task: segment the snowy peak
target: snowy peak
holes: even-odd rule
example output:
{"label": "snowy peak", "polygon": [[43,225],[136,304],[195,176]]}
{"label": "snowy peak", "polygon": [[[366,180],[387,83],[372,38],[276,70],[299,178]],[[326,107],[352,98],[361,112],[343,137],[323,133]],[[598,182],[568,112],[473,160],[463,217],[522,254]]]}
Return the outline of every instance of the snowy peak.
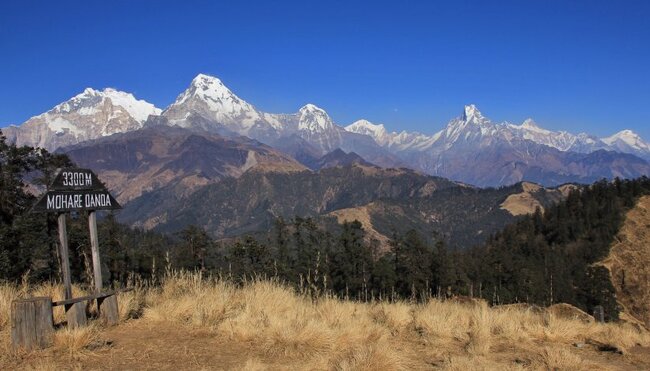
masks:
{"label": "snowy peak", "polygon": [[189,87],[178,97],[174,105],[181,104],[194,97],[206,101],[218,102],[227,100],[230,101],[235,101],[241,105],[251,106],[249,104],[239,98],[223,84],[221,80],[215,77],[203,74],[198,74],[191,82]]}
{"label": "snowy peak", "polygon": [[210,85],[214,83],[221,84],[223,85],[220,79],[214,76],[207,75],[207,74],[200,73],[192,80],[192,84],[195,85],[205,84]]}
{"label": "snowy peak", "polygon": [[521,124],[520,128],[529,130],[538,131],[542,131],[547,132],[547,130],[541,128],[532,118],[528,118]]}
{"label": "snowy peak", "polygon": [[159,115],[162,110],[154,106],[154,105],[143,100],[137,100],[132,94],[116,90],[111,88],[106,88],[101,94],[106,98],[110,99],[113,105],[119,106],[123,108],[138,122],[144,123],[150,115]]}
{"label": "snowy peak", "polygon": [[468,123],[483,124],[491,122],[482,115],[482,114],[474,104],[470,104],[465,106],[461,116],[461,120]]}
{"label": "snowy peak", "polygon": [[83,92],[75,96],[69,100],[54,107],[48,114],[53,115],[79,114],[84,116],[93,115],[101,111],[106,103],[110,103],[111,106],[120,107],[126,111],[133,119],[140,123],[144,123],[149,115],[157,115],[161,113],[161,110],[153,105],[143,100],[137,100],[132,94],[124,92],[111,88],[107,88],[101,91],[90,88],[86,88]]}
{"label": "snowy peak", "polygon": [[631,130],[626,129],[619,132],[609,137],[601,139],[606,143],[611,145],[613,143],[617,141],[621,141],[629,145],[633,145],[638,144],[638,142],[642,141],[641,137],[637,134]]}
{"label": "snowy peak", "polygon": [[334,125],[328,114],[322,109],[312,104],[307,104],[298,110],[298,129],[313,132],[324,132],[333,129]]}
{"label": "snowy peak", "polygon": [[461,115],[448,123],[445,129],[431,137],[430,145],[438,141],[442,148],[447,149],[456,144],[461,142],[467,144],[474,142],[479,142],[484,137],[489,137],[491,132],[496,128],[489,119],[485,118],[475,105],[471,104],[465,106]]}
{"label": "snowy peak", "polygon": [[372,137],[378,142],[385,137],[387,133],[384,125],[380,124],[374,124],[364,119],[361,119],[344,128],[348,131],[359,134],[367,135]]}
{"label": "snowy peak", "polygon": [[44,113],[31,118],[13,131],[12,137],[17,145],[26,145],[44,148],[50,150],[92,139],[142,128],[149,115],[159,115],[162,111],[146,101],[136,99],[132,94],[108,88],[101,91],[86,87],[83,92],[56,106]]}
{"label": "snowy peak", "polygon": [[650,152],[650,144],[646,142],[636,133],[631,130],[623,130],[609,137],[601,139],[603,142],[621,151],[644,152]]}
{"label": "snowy peak", "polygon": [[202,92],[211,96],[225,96],[234,95],[222,82],[221,80],[216,77],[211,76],[203,74],[199,74],[193,79],[191,83],[191,87],[195,88],[197,92]]}
{"label": "snowy peak", "polygon": [[318,113],[322,113],[326,114],[326,112],[322,109],[313,104],[309,103],[298,109],[300,114]]}
{"label": "snowy peak", "polygon": [[221,80],[215,77],[199,73],[191,82],[188,88],[177,97],[176,101],[163,112],[163,116],[167,117],[172,125],[178,125],[182,127],[189,127],[198,126],[207,130],[216,125],[226,126],[230,130],[247,136],[253,127],[277,127],[279,124],[275,118],[258,111],[255,107],[237,96],[223,84]]}
{"label": "snowy peak", "polygon": [[82,114],[88,113],[88,108],[92,108],[101,103],[102,97],[100,96],[100,92],[91,88],[86,88],[83,92],[56,106],[47,113],[54,114],[68,114],[77,111]]}

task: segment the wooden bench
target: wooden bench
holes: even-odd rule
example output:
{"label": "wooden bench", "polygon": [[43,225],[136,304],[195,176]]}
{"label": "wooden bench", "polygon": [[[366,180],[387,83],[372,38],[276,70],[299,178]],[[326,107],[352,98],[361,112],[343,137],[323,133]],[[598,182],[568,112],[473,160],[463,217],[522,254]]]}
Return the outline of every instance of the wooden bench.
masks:
{"label": "wooden bench", "polygon": [[53,318],[53,306],[65,306],[67,325],[72,328],[87,326],[86,305],[88,301],[97,300],[99,316],[103,323],[110,326],[119,323],[119,316],[117,298],[116,294],[120,292],[132,291],[132,287],[126,289],[104,292],[86,296],[53,302],[50,297],[38,297],[16,300],[11,303],[11,337],[14,348],[22,347],[28,350],[51,346],[54,329]]}
{"label": "wooden bench", "polygon": [[129,291],[133,289],[123,289],[125,290],[112,291],[95,294],[81,297],[58,301],[53,302],[51,306],[59,306],[63,305],[65,307],[66,317],[69,326],[73,328],[87,325],[86,308],[86,302],[93,300],[97,300],[97,307],[101,320],[107,325],[116,325],[119,321],[119,314],[116,293],[121,292]]}

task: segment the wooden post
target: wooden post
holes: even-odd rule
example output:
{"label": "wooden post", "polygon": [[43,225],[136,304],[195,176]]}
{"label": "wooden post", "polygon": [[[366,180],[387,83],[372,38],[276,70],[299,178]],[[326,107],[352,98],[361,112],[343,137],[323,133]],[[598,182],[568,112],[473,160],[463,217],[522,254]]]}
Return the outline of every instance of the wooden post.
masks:
{"label": "wooden post", "polygon": [[93,267],[95,286],[95,293],[101,293],[103,281],[102,283],[101,265],[99,251],[99,247],[97,230],[96,217],[96,213],[94,210],[89,212],[88,219],[89,217],[89,227],[91,244]]}
{"label": "wooden post", "polygon": [[87,325],[86,306],[86,301],[76,302],[77,303],[69,304],[65,305],[65,310],[66,314],[67,324],[69,328],[75,328],[84,327]]}
{"label": "wooden post", "polygon": [[36,297],[27,299],[17,300],[13,301],[11,305],[11,334],[12,344],[14,348],[24,348],[28,350],[39,348],[44,348],[51,345],[53,331],[54,333],[52,303],[51,298],[47,297]]}
{"label": "wooden post", "polygon": [[119,320],[119,314],[118,309],[117,296],[114,294],[109,296],[101,298],[97,300],[100,317],[105,324],[110,326],[118,324]]}
{"label": "wooden post", "polygon": [[69,265],[68,248],[68,242],[66,224],[66,217],[65,213],[60,213],[58,217],[58,229],[60,244],[60,249],[62,272],[63,276],[64,290],[64,299],[72,299],[72,291],[70,269]]}

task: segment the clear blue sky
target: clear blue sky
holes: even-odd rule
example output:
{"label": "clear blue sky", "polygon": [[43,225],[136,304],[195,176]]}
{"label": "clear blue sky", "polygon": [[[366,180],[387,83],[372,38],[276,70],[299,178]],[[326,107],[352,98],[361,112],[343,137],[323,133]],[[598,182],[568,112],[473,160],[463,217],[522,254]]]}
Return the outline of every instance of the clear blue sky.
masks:
{"label": "clear blue sky", "polygon": [[464,104],[474,103],[492,120],[519,122],[530,116],[547,128],[607,135],[624,128],[631,128],[650,141],[650,20],[650,1],[401,1],[377,2],[329,1],[227,1],[3,1],[0,5],[0,126],[21,123],[82,91],[86,87],[113,87],[130,92],[163,108],[172,102],[198,72],[217,76],[238,95],[266,112],[294,112],[308,101],[326,109],[337,123],[346,125],[360,117],[385,124],[391,130],[416,130],[432,134],[460,112]]}

